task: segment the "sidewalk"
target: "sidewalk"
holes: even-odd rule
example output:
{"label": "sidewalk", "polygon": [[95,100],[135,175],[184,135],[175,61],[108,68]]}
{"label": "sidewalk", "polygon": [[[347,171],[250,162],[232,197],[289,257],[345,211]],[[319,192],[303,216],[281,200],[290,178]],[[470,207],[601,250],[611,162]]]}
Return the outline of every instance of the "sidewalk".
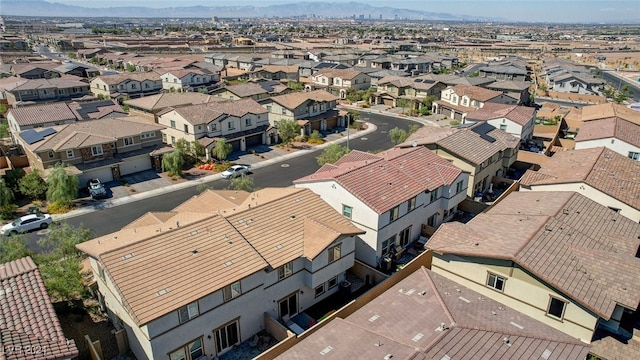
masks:
{"label": "sidewalk", "polygon": [[[52,215],[54,222],[100,210],[114,207],[183,189],[200,185],[216,180],[221,179],[220,173],[215,173],[192,180],[185,181],[174,184],[158,175],[153,171],[155,175],[153,179],[139,182],[133,181],[129,182],[129,186],[115,186],[110,188],[113,194],[112,198],[101,201],[90,200],[81,202],[79,208],[64,214],[56,214]],[[239,155],[231,155],[229,160],[236,163],[250,165],[252,169],[258,169],[273,164],[278,163],[313,152],[319,152],[331,144],[347,142],[347,135],[346,131],[330,134],[325,137],[325,143],[304,149],[289,151],[273,146],[261,145],[255,150],[260,156],[245,152]],[[349,130],[349,138],[354,139],[376,131],[377,127],[370,123],[366,123],[367,128],[359,131]],[[131,177],[135,178],[135,173]]]}
{"label": "sidewalk", "polygon": [[[355,105],[339,104],[338,108],[348,109],[353,110],[357,110],[362,112],[360,119],[366,122],[367,118],[367,113],[374,113],[386,116],[390,116],[402,119],[404,119],[420,123],[424,125],[437,126],[441,126],[436,122],[441,119],[445,116],[443,115],[433,115],[418,117],[414,116],[402,115],[397,113],[392,110],[396,109],[400,109],[397,111],[402,111],[402,108],[389,108],[386,106],[378,105],[374,105],[369,108],[362,108]],[[380,108],[384,106],[384,109]]]}

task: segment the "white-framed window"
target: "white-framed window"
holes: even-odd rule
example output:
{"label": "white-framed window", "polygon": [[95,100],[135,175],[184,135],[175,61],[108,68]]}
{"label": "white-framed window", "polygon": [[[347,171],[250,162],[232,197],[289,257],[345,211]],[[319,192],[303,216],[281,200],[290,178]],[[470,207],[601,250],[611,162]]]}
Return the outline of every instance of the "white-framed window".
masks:
{"label": "white-framed window", "polygon": [[507,125],[505,124],[500,124],[500,130],[505,131],[507,130]]}
{"label": "white-framed window", "polygon": [[209,124],[209,131],[217,131],[217,125],[216,123],[213,123]]}
{"label": "white-framed window", "polygon": [[154,131],[149,131],[151,132],[144,132],[140,134],[140,138],[142,139],[146,139],[153,138],[157,135],[156,134]]}
{"label": "white-framed window", "polygon": [[178,310],[180,323],[184,323],[193,318],[199,315],[198,305],[197,300],[193,302],[188,304],[182,307]]}
{"label": "white-framed window", "polygon": [[162,136],[162,140],[165,144],[167,141],[167,135],[163,133]]}
{"label": "white-framed window", "polygon": [[242,293],[240,281],[237,281],[233,283],[224,287],[223,290],[223,297],[225,302],[229,301],[234,298],[241,295]]}
{"label": "white-framed window", "polygon": [[399,236],[399,245],[403,247],[407,245],[409,241],[411,230],[412,225],[403,230],[398,234]]}
{"label": "white-framed window", "polygon": [[382,246],[381,251],[382,255],[388,254],[395,245],[395,241],[396,235],[393,235],[393,236],[382,242]]}
{"label": "white-framed window", "polygon": [[488,273],[487,278],[486,285],[491,288],[492,288],[501,292],[504,291],[506,280],[505,278],[492,273]]}
{"label": "white-framed window", "polygon": [[171,143],[173,146],[174,144],[175,146],[176,140],[175,136],[171,136]]}
{"label": "white-framed window", "polygon": [[559,320],[563,319],[567,303],[567,302],[559,298],[552,296],[550,296],[548,305],[547,310],[547,314],[551,317]]}
{"label": "white-framed window", "polygon": [[251,118],[247,118],[246,120],[245,118],[245,126],[252,126],[252,120]]}
{"label": "white-framed window", "polygon": [[282,108],[282,114],[287,114],[287,110],[284,108]]}
{"label": "white-framed window", "polygon": [[92,155],[94,156],[98,156],[103,154],[103,150],[101,145],[97,145],[99,146],[93,146],[91,147]]}
{"label": "white-framed window", "polygon": [[278,268],[278,280],[281,280],[292,275],[293,271],[293,262],[291,261],[283,265]]}
{"label": "white-framed window", "polygon": [[343,217],[344,216],[348,218],[351,219],[352,217],[353,208],[351,206],[343,205],[342,210]]}
{"label": "white-framed window", "polygon": [[331,289],[338,285],[338,277],[336,276],[328,280],[327,285],[328,285],[328,289]]}
{"label": "white-framed window", "polygon": [[215,340],[216,348],[217,352],[219,353],[223,352],[228,349],[237,344],[240,343],[239,330],[239,324],[237,320],[235,320],[213,331]]}
{"label": "white-framed window", "polygon": [[124,146],[130,146],[134,144],[134,140],[133,137],[125,137],[127,138],[123,138]]}
{"label": "white-framed window", "polygon": [[175,120],[170,120],[170,127],[175,129],[176,128],[176,124]]}
{"label": "white-framed window", "polygon": [[634,152],[630,151],[628,154],[628,157],[634,160],[639,160],[640,158],[640,152]]}
{"label": "white-framed window", "polygon": [[399,206],[395,206],[397,207],[392,208],[389,213],[390,215],[390,222],[392,222],[398,219],[399,215]]}
{"label": "white-framed window", "polygon": [[328,262],[331,263],[341,258],[341,244],[337,245],[333,246],[328,249]]}
{"label": "white-framed window", "polygon": [[314,293],[315,293],[315,297],[318,297],[324,294],[326,290],[325,288],[325,284],[324,283],[316,287]]}
{"label": "white-framed window", "polygon": [[74,151],[71,149],[67,150],[66,149],[66,154],[67,158],[73,158],[74,156]]}
{"label": "white-framed window", "polygon": [[205,355],[203,347],[203,338],[199,337],[193,341],[177,349],[169,354],[169,360],[195,360]]}
{"label": "white-framed window", "polygon": [[438,189],[435,189],[435,190],[431,192],[430,197],[430,203],[431,203],[437,200],[438,196]]}
{"label": "white-framed window", "polygon": [[463,191],[463,180],[462,180],[456,183],[456,193],[459,193]]}
{"label": "white-framed window", "polygon": [[229,130],[233,130],[235,129],[235,125],[233,121],[229,121],[228,124],[228,128]]}
{"label": "white-framed window", "polygon": [[408,211],[412,211],[413,210],[416,208],[417,196],[415,196],[409,200],[408,203]]}
{"label": "white-framed window", "polygon": [[272,108],[272,107],[273,106],[269,105],[266,107],[268,112],[271,112]]}

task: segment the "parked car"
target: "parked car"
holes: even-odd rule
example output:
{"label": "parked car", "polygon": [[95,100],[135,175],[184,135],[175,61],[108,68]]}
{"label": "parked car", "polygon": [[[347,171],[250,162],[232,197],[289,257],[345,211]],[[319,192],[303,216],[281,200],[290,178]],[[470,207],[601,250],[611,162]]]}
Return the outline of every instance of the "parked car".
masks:
{"label": "parked car", "polygon": [[249,171],[249,166],[245,165],[233,165],[223,172],[222,171],[221,176],[224,178],[234,178],[248,173]]}
{"label": "parked car", "polygon": [[90,194],[93,199],[107,198],[107,192],[104,186],[99,179],[95,178],[94,179],[90,179],[87,186]]}
{"label": "parked car", "polygon": [[14,234],[27,232],[31,230],[40,229],[46,229],[53,220],[49,214],[36,213],[38,214],[32,214],[26,215],[17,219],[10,223],[3,226],[0,231],[3,235],[10,235]]}

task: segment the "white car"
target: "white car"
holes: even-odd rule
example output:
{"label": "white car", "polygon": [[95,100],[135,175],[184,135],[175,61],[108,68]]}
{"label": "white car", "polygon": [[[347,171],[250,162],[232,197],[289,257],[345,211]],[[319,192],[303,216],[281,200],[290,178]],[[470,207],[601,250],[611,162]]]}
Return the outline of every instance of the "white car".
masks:
{"label": "white car", "polygon": [[10,223],[3,226],[0,231],[3,235],[10,235],[14,234],[27,232],[31,230],[40,229],[45,229],[51,224],[53,220],[49,214],[30,214],[17,219]]}
{"label": "white car", "polygon": [[224,178],[234,178],[248,173],[249,171],[249,166],[243,165],[233,165],[223,172],[222,171],[221,176]]}

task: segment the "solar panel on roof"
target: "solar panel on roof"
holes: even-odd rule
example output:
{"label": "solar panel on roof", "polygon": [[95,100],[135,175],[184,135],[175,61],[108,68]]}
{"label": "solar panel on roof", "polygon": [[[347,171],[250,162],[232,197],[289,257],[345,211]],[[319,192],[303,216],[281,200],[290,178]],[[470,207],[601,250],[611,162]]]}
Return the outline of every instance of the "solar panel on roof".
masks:
{"label": "solar panel on roof", "polygon": [[47,128],[38,132],[43,138],[49,135],[56,133],[56,132],[57,131],[52,128]]}
{"label": "solar panel on roof", "polygon": [[496,129],[491,125],[490,124],[485,122],[471,128],[472,131],[480,135],[481,138],[491,143],[495,142],[497,140],[496,139],[488,135],[488,131],[489,132]]}
{"label": "solar panel on roof", "polygon": [[421,82],[424,80],[420,79],[415,79],[414,82]]}
{"label": "solar panel on roof", "polygon": [[40,134],[36,131],[32,129],[27,130],[20,133],[20,137],[22,138],[30,145],[44,139],[41,134]]}

